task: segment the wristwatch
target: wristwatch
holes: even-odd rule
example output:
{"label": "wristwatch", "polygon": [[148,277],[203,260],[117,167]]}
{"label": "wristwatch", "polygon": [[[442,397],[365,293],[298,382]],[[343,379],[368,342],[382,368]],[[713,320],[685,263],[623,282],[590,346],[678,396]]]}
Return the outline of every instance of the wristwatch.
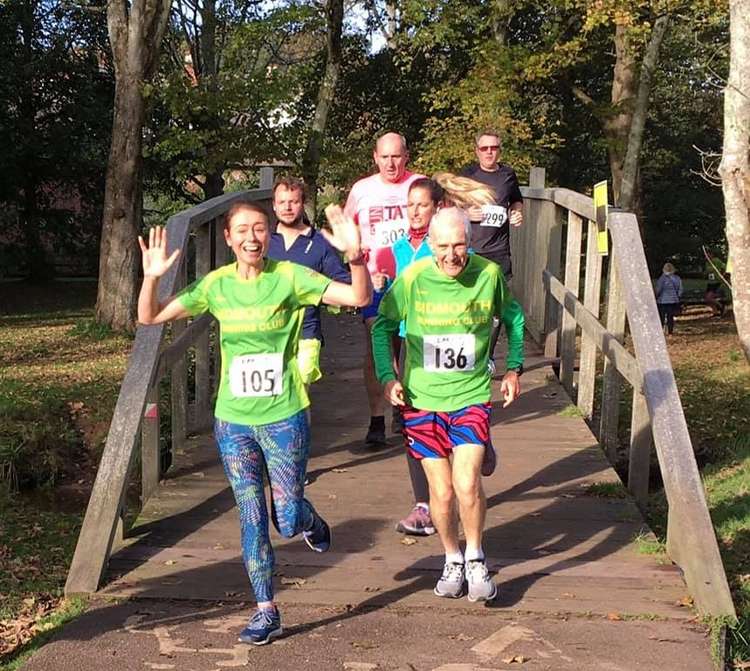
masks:
{"label": "wristwatch", "polygon": [[522,364],[521,364],[515,367],[510,367],[506,369],[506,373],[509,372],[514,372],[519,376],[523,375],[524,369]]}

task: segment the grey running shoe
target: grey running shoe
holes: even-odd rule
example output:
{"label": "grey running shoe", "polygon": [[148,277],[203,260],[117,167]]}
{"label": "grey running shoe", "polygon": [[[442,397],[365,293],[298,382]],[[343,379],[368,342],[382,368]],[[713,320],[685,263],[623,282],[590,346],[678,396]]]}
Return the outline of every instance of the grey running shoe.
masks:
{"label": "grey running shoe", "polygon": [[464,575],[464,564],[460,563],[447,562],[444,566],[443,572],[434,589],[434,593],[438,596],[446,598],[457,598],[461,597],[463,593]]}
{"label": "grey running shoe", "polygon": [[428,511],[420,505],[416,505],[404,519],[400,520],[396,527],[397,531],[408,535],[425,536],[432,535],[436,531]]}
{"label": "grey running shoe", "polygon": [[497,594],[497,588],[489,573],[484,560],[473,560],[466,563],[466,577],[468,585],[468,599],[472,602],[493,600]]}

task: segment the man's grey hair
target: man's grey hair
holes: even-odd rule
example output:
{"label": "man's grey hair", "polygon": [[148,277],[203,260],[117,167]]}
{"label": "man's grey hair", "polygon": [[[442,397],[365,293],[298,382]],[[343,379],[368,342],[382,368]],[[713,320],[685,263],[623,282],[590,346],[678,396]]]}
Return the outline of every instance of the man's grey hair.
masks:
{"label": "man's grey hair", "polygon": [[435,228],[440,225],[441,217],[444,218],[448,216],[457,217],[462,221],[464,227],[467,247],[471,245],[472,230],[471,223],[467,214],[463,209],[456,207],[450,207],[446,208],[441,208],[432,218],[430,222],[428,234],[431,240],[435,240]]}
{"label": "man's grey hair", "polygon": [[400,140],[402,149],[405,153],[408,152],[407,140],[402,134],[390,131],[384,133],[377,137],[375,144],[375,150],[377,153],[379,143],[381,139],[388,135],[396,135]]}
{"label": "man's grey hair", "polygon": [[502,139],[500,133],[494,129],[487,128],[483,129],[476,133],[475,138],[475,145],[478,147],[481,138],[485,136],[492,136],[497,137],[498,141],[498,145],[502,148]]}

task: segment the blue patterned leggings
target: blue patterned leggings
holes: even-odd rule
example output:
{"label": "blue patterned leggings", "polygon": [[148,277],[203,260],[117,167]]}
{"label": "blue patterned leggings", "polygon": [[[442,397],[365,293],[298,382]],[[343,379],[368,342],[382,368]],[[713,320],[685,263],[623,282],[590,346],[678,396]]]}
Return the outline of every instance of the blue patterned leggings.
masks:
{"label": "blue patterned leggings", "polygon": [[243,558],[257,602],[273,600],[272,576],[274,565],[274,555],[269,536],[268,513],[264,491],[263,474],[267,471],[271,489],[271,518],[280,535],[289,538],[313,527],[316,513],[310,503],[303,498],[304,485],[310,442],[310,432],[305,411],[303,410],[284,420],[266,425],[247,426],[216,419],[214,429],[219,452],[239,510]]}

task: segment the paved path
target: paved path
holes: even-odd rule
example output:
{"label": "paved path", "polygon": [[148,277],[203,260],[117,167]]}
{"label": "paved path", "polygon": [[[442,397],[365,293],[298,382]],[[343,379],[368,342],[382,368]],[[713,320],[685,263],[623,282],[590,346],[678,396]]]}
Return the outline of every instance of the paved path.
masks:
{"label": "paved path", "polygon": [[401,669],[415,671],[475,671],[504,668],[704,671],[711,668],[707,634],[684,605],[687,593],[677,568],[638,553],[633,540],[644,524],[631,499],[597,497],[588,492],[593,483],[618,482],[583,420],[558,414],[570,402],[537,351],[530,349],[521,398],[508,410],[494,409],[492,437],[500,452],[500,467],[485,483],[488,499],[485,550],[499,588],[499,597],[490,607],[434,597],[431,590],[443,564],[438,538],[408,539],[394,532],[394,524],[412,505],[405,460],[399,440],[394,437],[388,449],[371,454],[360,447],[367,419],[366,399],[361,382],[361,325],[353,316],[327,320],[326,379],[313,387],[314,447],[307,494],[332,526],[334,549],[322,556],[308,551],[301,541],[275,538],[278,596],[288,636],[260,649],[236,644],[236,634],[252,608],[247,579],[240,558],[236,511],[210,437],[197,437],[176,460],[176,467],[147,506],[127,545],[112,557],[108,582],[93,608],[27,664],[26,669],[176,669],[215,670],[246,666],[262,669]]}

